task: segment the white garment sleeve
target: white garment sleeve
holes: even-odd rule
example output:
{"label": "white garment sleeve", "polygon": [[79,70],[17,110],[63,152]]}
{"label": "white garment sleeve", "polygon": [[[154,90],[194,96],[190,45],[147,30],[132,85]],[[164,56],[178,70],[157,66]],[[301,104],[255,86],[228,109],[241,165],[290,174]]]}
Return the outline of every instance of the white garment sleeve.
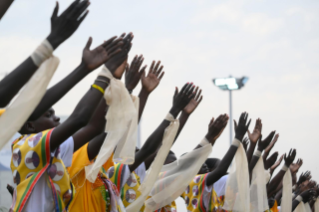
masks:
{"label": "white garment sleeve", "polygon": [[213,184],[214,188],[215,191],[218,197],[226,195],[225,194],[226,188],[226,184],[228,177],[228,175],[226,175],[222,177],[217,181]]}
{"label": "white garment sleeve", "polygon": [[144,162],[138,166],[134,171],[139,177],[140,179],[141,184],[144,180],[146,175],[146,167]]}
{"label": "white garment sleeve", "polygon": [[66,167],[70,167],[72,163],[73,154],[74,148],[74,141],[72,136],[70,137],[60,145],[60,155],[63,162],[65,166]]}

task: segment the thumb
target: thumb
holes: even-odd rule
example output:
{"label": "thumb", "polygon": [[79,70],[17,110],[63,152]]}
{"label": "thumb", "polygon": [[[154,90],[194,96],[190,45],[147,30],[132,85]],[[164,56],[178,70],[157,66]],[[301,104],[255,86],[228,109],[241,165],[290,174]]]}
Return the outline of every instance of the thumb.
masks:
{"label": "thumb", "polygon": [[175,87],[175,92],[174,96],[177,96],[178,94],[178,89],[179,88]]}
{"label": "thumb", "polygon": [[89,37],[89,39],[85,47],[85,49],[90,50],[90,47],[92,43],[92,37]]}
{"label": "thumb", "polygon": [[236,120],[232,120],[234,121],[234,129],[236,132],[237,127],[237,123]]}

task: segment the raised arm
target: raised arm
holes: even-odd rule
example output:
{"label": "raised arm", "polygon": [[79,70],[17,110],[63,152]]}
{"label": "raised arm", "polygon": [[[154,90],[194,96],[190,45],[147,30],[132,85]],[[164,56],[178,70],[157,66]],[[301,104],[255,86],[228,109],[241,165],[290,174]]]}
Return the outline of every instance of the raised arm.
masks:
{"label": "raised arm", "polygon": [[[162,140],[165,130],[169,125],[171,121],[163,120],[161,124],[158,127],[148,138],[140,150],[136,153],[135,160],[134,164],[130,165],[129,167],[131,171],[133,171],[144,161],[150,156],[158,149],[162,142]],[[173,104],[169,112],[175,119],[178,115],[185,107],[191,100],[194,96],[193,92],[194,88],[193,86],[189,84],[185,84],[181,91],[179,93],[177,88],[175,92],[173,100]]]}
{"label": "raised arm", "polygon": [[0,3],[0,20],[1,20],[3,16],[6,12],[10,6],[13,2],[13,0],[1,0]]}
{"label": "raised arm", "polygon": [[[96,69],[103,64],[105,60],[108,60],[118,53],[122,49],[120,49],[123,42],[121,37],[115,41],[116,37],[112,37],[107,41],[93,50],[92,51],[87,48],[84,49],[82,56],[82,61],[80,65],[72,72],[65,78],[48,90],[37,107],[33,113],[28,120],[35,120],[56,103],[79,82],[90,73]],[[88,45],[90,46],[92,42],[92,38],[89,38]]]}
{"label": "raised arm", "polygon": [[272,131],[265,140],[264,139],[263,141],[261,136],[258,143],[257,152],[257,153],[253,155],[253,156],[249,165],[249,172],[251,176],[252,170],[253,170],[261,155],[261,154],[267,147],[270,143],[275,134],[275,131]]}
{"label": "raised arm", "polygon": [[[231,145],[226,154],[215,169],[207,175],[207,179],[206,183],[207,187],[212,185],[224,175],[225,175],[237,151],[238,147],[238,145]],[[249,127],[251,120],[248,121],[248,115],[245,111],[244,113],[242,113],[239,119],[238,126],[237,124],[235,120],[234,119],[235,133],[235,139],[239,140],[241,143]]]}
{"label": "raised arm", "polygon": [[276,189],[281,182],[288,168],[293,161],[295,157],[296,153],[296,151],[294,148],[293,150],[291,149],[287,157],[285,153],[285,157],[284,155],[285,164],[284,167],[279,172],[271,181],[268,185],[267,188],[267,192],[268,196],[272,196],[274,193]]}
{"label": "raised arm", "polygon": [[292,207],[292,212],[294,211],[301,201],[303,201],[305,203],[309,202],[316,194],[316,192],[312,189],[308,189],[310,190],[307,190],[303,192],[293,200]]}
{"label": "raised arm", "polygon": [[[81,15],[86,9],[89,5],[89,1],[83,0],[85,1],[75,1],[59,16],[57,16],[59,7],[57,3],[51,18],[51,31],[47,39],[53,50],[66,40],[74,33],[86,16],[88,12],[86,12],[82,17]],[[0,82],[0,107],[6,107],[12,99],[19,91],[31,77],[35,72],[40,64],[36,64],[30,56]]]}
{"label": "raised arm", "polygon": [[248,149],[246,153],[247,158],[248,162],[249,165],[251,160],[251,159],[255,149],[257,142],[261,135],[262,127],[261,119],[258,118],[256,121],[254,129],[252,133],[248,130],[248,135],[250,142],[249,148]]}
{"label": "raised arm", "polygon": [[[91,87],[90,89],[80,101],[71,115],[66,121],[57,127],[55,129],[52,133],[50,147],[51,151],[57,147],[69,137],[88,123],[103,95],[106,88],[109,84],[109,79],[105,77],[106,73],[100,73],[94,83],[94,87]],[[113,57],[111,59],[119,55],[123,56],[123,52],[128,53],[131,46],[131,41],[133,37],[129,34],[123,41],[124,43],[122,47],[120,52]],[[121,77],[121,75],[125,71],[119,68],[114,69],[110,70],[113,76]],[[104,56],[101,62],[103,63],[106,61],[108,61],[107,54],[103,54]],[[89,51],[91,43],[89,41],[84,51]],[[122,57],[122,63],[128,55]],[[119,66],[122,67],[121,62]],[[118,59],[119,63],[121,61]]]}

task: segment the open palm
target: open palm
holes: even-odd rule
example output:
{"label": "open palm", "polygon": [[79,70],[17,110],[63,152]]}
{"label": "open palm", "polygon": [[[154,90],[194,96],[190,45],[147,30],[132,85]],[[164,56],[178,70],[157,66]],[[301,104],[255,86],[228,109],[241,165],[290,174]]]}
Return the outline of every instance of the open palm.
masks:
{"label": "open palm", "polygon": [[144,89],[149,93],[151,93],[159,84],[165,72],[162,72],[163,66],[160,66],[160,62],[159,60],[154,68],[155,62],[156,61],[153,61],[148,74],[146,77],[144,72],[141,79],[143,88]]}

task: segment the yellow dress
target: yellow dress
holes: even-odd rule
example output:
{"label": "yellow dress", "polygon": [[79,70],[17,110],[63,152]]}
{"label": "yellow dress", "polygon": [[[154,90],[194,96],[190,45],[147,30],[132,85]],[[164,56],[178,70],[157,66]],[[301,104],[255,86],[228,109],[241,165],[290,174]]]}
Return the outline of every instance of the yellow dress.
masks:
{"label": "yellow dress", "polygon": [[114,166],[113,161],[112,163],[113,154],[110,158],[103,166],[95,183],[91,183],[90,181],[86,180],[85,171],[85,166],[91,164],[87,154],[87,149],[88,143],[74,153],[71,167],[68,168],[70,175],[76,191],[75,195],[74,200],[70,206],[70,212],[75,211],[73,212],[83,211],[88,212],[92,211],[97,212],[103,212],[115,210],[121,211],[121,207],[118,206],[115,200],[115,206],[113,205],[116,209],[112,208],[112,204],[111,197],[109,190],[115,191],[111,193],[119,192],[113,190],[117,189],[115,185],[112,185],[110,181],[108,181],[104,171]]}
{"label": "yellow dress", "polygon": [[53,129],[34,134],[24,135],[14,141],[12,147],[11,169],[14,177],[14,181],[17,185],[16,192],[16,203],[13,210],[16,211],[22,211],[36,184],[42,175],[46,177],[48,186],[52,189],[53,198],[55,206],[55,211],[67,211],[69,205],[73,198],[74,193],[73,186],[70,180],[69,175],[59,154],[59,149],[55,150],[55,155],[51,159],[50,144],[50,137]]}

